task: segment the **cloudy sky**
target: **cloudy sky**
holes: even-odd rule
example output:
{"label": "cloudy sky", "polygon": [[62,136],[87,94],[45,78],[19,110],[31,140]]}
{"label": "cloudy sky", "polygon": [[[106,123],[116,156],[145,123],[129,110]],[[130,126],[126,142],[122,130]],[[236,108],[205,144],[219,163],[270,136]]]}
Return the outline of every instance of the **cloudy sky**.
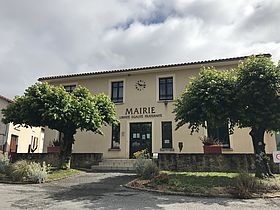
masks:
{"label": "cloudy sky", "polygon": [[25,88],[36,82],[39,77],[72,73],[153,65],[194,61],[241,56],[260,53],[271,53],[274,61],[278,61],[280,57],[280,0],[146,0],[57,0],[53,1],[39,0],[0,0],[0,94],[12,98],[16,95],[22,94]]}

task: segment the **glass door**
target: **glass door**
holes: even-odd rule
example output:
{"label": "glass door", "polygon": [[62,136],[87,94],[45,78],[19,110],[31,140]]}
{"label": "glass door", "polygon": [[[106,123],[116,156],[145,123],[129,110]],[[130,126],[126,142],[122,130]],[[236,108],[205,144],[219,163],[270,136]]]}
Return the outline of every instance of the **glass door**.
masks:
{"label": "glass door", "polygon": [[152,153],[152,123],[130,123],[130,158],[133,158],[133,154],[138,151],[145,149],[147,149],[147,150],[151,157]]}

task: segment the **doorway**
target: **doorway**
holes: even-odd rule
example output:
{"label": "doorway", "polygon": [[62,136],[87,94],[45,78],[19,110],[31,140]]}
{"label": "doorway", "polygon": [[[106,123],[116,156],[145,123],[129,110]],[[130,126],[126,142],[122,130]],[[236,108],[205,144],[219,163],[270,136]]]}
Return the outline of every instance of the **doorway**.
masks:
{"label": "doorway", "polygon": [[10,153],[17,153],[17,149],[18,145],[17,146],[18,142],[18,136],[14,135],[11,135],[10,148]]}
{"label": "doorway", "polygon": [[130,148],[129,157],[132,158],[133,158],[133,154],[138,151],[145,149],[147,149],[147,150],[151,158],[152,152],[152,123],[149,123],[145,122],[143,123],[130,123]]}

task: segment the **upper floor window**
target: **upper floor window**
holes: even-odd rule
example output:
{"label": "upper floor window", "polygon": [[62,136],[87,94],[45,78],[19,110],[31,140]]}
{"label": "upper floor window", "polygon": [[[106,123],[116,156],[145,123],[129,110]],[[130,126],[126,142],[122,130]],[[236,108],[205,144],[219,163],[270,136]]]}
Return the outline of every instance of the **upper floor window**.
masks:
{"label": "upper floor window", "polygon": [[115,81],[117,82],[112,82],[111,85],[111,100],[116,103],[120,103],[123,102],[123,81]]}
{"label": "upper floor window", "polygon": [[76,87],[76,85],[65,85],[64,87],[66,91],[66,92],[70,93],[74,92],[73,91]]}
{"label": "upper floor window", "polygon": [[229,133],[228,126],[226,123],[226,125],[219,127],[213,128],[215,127],[210,127],[208,126],[207,130],[208,136],[214,139],[218,139],[224,148],[230,148]]}
{"label": "upper floor window", "polygon": [[167,77],[165,78],[159,78],[159,100],[173,100],[173,77]]}

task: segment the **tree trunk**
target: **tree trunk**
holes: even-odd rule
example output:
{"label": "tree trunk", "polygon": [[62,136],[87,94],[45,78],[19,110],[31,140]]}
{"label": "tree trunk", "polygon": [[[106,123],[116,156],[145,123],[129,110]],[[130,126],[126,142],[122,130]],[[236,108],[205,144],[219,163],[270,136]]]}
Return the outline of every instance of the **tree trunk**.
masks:
{"label": "tree trunk", "polygon": [[70,169],[71,158],[72,150],[72,145],[74,142],[74,136],[75,132],[72,132],[66,131],[62,133],[64,134],[64,136],[61,141],[60,144],[60,168],[63,169]]}
{"label": "tree trunk", "polygon": [[273,176],[272,171],[271,173],[270,167],[268,163],[268,158],[266,155],[265,148],[264,137],[265,129],[259,128],[255,128],[253,127],[249,133],[252,139],[254,149],[255,159],[255,165],[256,167],[255,176],[259,178],[269,177]]}

